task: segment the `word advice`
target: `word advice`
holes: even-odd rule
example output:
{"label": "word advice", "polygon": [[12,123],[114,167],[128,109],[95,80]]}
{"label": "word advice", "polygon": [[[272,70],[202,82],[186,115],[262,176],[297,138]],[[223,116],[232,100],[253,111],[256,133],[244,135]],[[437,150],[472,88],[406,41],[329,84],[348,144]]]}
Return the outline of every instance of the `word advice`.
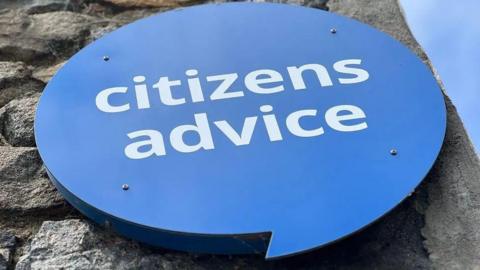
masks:
{"label": "word advice", "polygon": [[[181,153],[190,153],[202,150],[214,150],[215,146],[207,113],[195,113],[193,117],[196,124],[179,125],[171,130],[169,138],[172,148]],[[135,141],[125,147],[124,152],[129,159],[142,159],[154,156],[163,156],[168,155],[162,131],[147,129],[127,133],[128,138]],[[341,132],[353,132],[367,129],[366,116],[363,110],[357,106],[344,104],[331,107],[324,114],[325,123],[332,129]],[[260,69],[248,73],[242,80],[246,89],[255,94],[273,94],[285,91],[283,76],[278,71],[270,69]],[[306,64],[301,66],[290,66],[286,68],[289,77],[294,90],[307,90],[303,75],[308,72],[315,74],[321,87],[333,86],[333,82],[326,68],[319,64]],[[249,145],[257,125],[258,116],[250,116],[245,118],[242,128],[237,132],[226,120],[213,121],[213,125],[217,128],[236,146]],[[239,98],[244,96],[244,90],[231,87],[239,78],[237,73],[206,76],[206,82],[216,82],[216,89],[208,96],[211,101],[226,99]],[[306,129],[301,126],[301,119],[308,117],[316,117],[318,112],[314,107],[289,113],[284,122],[287,130],[293,135],[300,137],[313,137],[322,135],[326,132],[322,126],[311,129]],[[369,74],[366,70],[359,67],[361,59],[347,59],[334,63],[333,68],[336,72],[348,75],[344,78],[338,78],[339,84],[356,84],[368,80]],[[121,113],[132,109],[131,103],[117,104],[111,104],[108,99],[113,95],[119,95],[127,93],[129,87],[113,87],[102,90],[98,93],[95,100],[97,108],[104,113]],[[172,88],[183,85],[181,80],[171,80],[167,77],[160,77],[157,83],[151,87],[158,89],[158,95],[161,103],[167,106],[178,106],[187,103],[187,97],[178,97]],[[271,105],[266,104],[259,107],[264,128],[271,142],[284,140],[278,122]],[[206,98],[201,86],[197,69],[190,69],[185,71],[189,95],[188,99],[193,103],[204,102]],[[136,83],[134,89],[136,101],[136,109],[140,110],[151,108],[150,97],[144,76],[135,76],[132,80]],[[187,133],[196,133],[199,140],[194,143],[187,143],[184,138]]]}

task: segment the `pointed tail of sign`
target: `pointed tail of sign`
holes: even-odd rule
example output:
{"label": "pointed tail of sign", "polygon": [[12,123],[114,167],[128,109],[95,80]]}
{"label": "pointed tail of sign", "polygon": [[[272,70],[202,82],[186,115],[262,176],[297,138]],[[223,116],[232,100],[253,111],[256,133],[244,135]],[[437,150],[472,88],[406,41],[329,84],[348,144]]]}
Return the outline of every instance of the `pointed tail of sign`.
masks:
{"label": "pointed tail of sign", "polygon": [[319,239],[317,235],[312,235],[313,231],[309,233],[305,231],[301,232],[276,232],[272,232],[272,233],[265,257],[268,260],[272,260],[293,255],[311,250],[316,248],[325,244],[326,242]]}

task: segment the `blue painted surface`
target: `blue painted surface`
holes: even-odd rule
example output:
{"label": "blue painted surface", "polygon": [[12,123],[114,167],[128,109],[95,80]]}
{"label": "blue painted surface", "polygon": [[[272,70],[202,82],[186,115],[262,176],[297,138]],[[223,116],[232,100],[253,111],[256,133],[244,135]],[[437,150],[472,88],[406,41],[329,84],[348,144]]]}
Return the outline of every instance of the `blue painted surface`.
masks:
{"label": "blue painted surface", "polygon": [[[445,109],[442,95],[428,68],[406,48],[388,36],[359,22],[319,10],[276,4],[238,3],[200,6],[160,14],[123,27],[88,46],[73,57],[49,83],[39,102],[35,124],[37,146],[53,180],[71,203],[97,222],[112,220],[113,228],[123,234],[154,245],[197,252],[234,253],[265,252],[268,258],[287,256],[328,244],[361,229],[389,211],[413,191],[430,169],[441,147],[445,130]],[[169,142],[169,132],[179,125],[194,124],[194,113],[207,113],[215,149],[185,154],[174,150]],[[158,130],[163,134],[167,155],[135,160],[125,157],[124,148],[133,141],[126,134],[145,129]],[[324,114],[331,107],[345,104],[356,105],[365,112],[367,118],[348,121],[349,126],[365,120],[369,128],[354,132],[338,132],[325,123]],[[246,74],[257,69],[274,69],[283,75],[285,91],[273,94],[257,94],[245,89],[243,79]],[[329,72],[334,85],[321,88],[317,77],[305,73],[306,90],[294,90],[285,67],[311,63],[323,64]],[[231,89],[244,91],[243,97],[212,101],[207,98],[217,85],[205,81],[206,76],[236,72],[240,76]],[[246,117],[259,116],[250,144],[237,147],[214,125],[213,121],[226,120],[239,133]],[[286,129],[285,120],[290,113],[306,109],[318,109],[318,116],[302,119],[303,128],[324,128],[324,135],[307,138],[295,136]],[[369,80],[356,84],[340,84],[338,79],[350,77],[332,70],[333,63],[346,59],[362,59],[361,67],[369,72]],[[102,89],[127,86],[127,93],[111,95],[111,104],[130,102],[131,110],[118,113],[104,113],[95,106],[95,98]],[[157,89],[151,87],[162,75],[183,82],[172,91],[177,98],[186,97],[186,104],[168,107],[160,102]],[[271,104],[284,140],[270,142],[258,107]],[[198,69],[205,96],[205,102],[192,103],[186,85],[185,69]],[[136,108],[133,76],[145,76],[152,108],[140,110]],[[199,139],[189,133],[185,138],[191,145]],[[268,250],[260,237],[270,234]],[[390,149],[398,149],[398,156],[389,155]],[[131,187],[127,192],[120,187],[126,182]],[[103,61],[103,55],[109,55],[110,61]],[[337,29],[336,35],[330,32],[331,27]]]}

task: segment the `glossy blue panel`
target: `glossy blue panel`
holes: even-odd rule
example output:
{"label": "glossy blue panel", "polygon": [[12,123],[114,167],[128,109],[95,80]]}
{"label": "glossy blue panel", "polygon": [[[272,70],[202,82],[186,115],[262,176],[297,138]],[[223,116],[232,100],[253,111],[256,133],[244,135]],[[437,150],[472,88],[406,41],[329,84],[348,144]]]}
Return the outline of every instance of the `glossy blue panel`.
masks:
{"label": "glossy blue panel", "polygon": [[[40,154],[59,189],[70,202],[86,215],[100,223],[109,220],[114,229],[127,236],[159,246],[198,252],[235,253],[264,252],[269,259],[302,252],[333,242],[362,228],[382,216],[410,194],[425,176],[437,157],[444,137],[446,118],[443,96],[428,68],[408,49],[387,35],[359,22],[319,10],[279,4],[236,3],[200,6],[167,12],[141,20],[121,28],[88,46],[71,58],[49,83],[39,102],[35,124],[35,135]],[[170,131],[179,125],[194,125],[194,114],[206,113],[214,149],[183,153],[176,150],[170,142]],[[127,133],[146,129],[159,131],[163,136],[166,154],[142,159],[129,159],[124,152],[126,146],[146,138],[128,138]],[[326,122],[325,111],[338,105],[353,105],[364,111],[366,118],[341,121],[346,127],[366,123],[367,128],[350,132],[338,131]],[[262,69],[276,70],[282,77],[277,81],[258,85],[265,88],[283,86],[284,90],[270,94],[259,94],[247,89],[243,79],[248,73]],[[240,135],[246,116],[257,118],[249,144],[236,146],[213,122],[225,120]],[[306,89],[296,91],[286,67],[319,64],[326,68],[332,85],[325,81],[323,87],[313,70],[302,73]],[[303,117],[299,123],[305,130],[324,128],[324,134],[312,137],[298,137],[287,129],[286,119],[293,111],[316,110],[316,116]],[[217,100],[209,98],[220,82],[207,81],[205,77],[230,73],[239,75],[227,93],[243,92],[243,96]],[[128,87],[127,92],[110,95],[109,103],[114,106],[129,104],[130,109],[124,112],[106,113],[98,109],[95,101],[99,92],[110,87]],[[162,77],[180,81],[181,85],[172,87],[173,99],[185,98],[185,104],[167,106],[160,100],[158,89],[153,87]],[[334,63],[347,59],[359,59],[362,63],[347,66],[368,71],[369,79],[356,83],[344,83],[358,76],[334,68]],[[261,105],[272,105],[282,140],[269,140]],[[197,69],[205,101],[194,103],[188,87],[185,70]],[[134,76],[145,76],[150,108],[137,109]],[[200,140],[197,133],[188,131],[183,138],[187,144],[194,145]],[[271,234],[271,238],[267,246],[262,239]],[[398,155],[391,155],[391,149],[397,149]],[[130,188],[123,191],[122,184],[128,184]],[[148,145],[138,151],[149,151]],[[261,74],[259,80],[269,77]]]}

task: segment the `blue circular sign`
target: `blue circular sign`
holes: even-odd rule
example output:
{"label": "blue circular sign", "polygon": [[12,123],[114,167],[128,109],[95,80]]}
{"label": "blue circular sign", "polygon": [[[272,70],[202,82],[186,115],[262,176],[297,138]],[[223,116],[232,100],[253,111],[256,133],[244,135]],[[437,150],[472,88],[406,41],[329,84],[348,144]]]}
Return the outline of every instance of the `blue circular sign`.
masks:
{"label": "blue circular sign", "polygon": [[331,243],[359,230],[384,215],[410,194],[426,175],[438,155],[445,134],[446,114],[442,93],[428,68],[408,49],[387,35],[359,22],[320,10],[277,4],[238,3],[200,6],[167,12],[141,20],[121,28],[86,47],[69,60],[47,86],[38,105],[35,127],[37,145],[53,182],[72,205],[97,222],[108,225],[120,233],[144,242],[169,248],[198,252],[227,253],[266,253],[267,258],[276,258],[305,251]]}

